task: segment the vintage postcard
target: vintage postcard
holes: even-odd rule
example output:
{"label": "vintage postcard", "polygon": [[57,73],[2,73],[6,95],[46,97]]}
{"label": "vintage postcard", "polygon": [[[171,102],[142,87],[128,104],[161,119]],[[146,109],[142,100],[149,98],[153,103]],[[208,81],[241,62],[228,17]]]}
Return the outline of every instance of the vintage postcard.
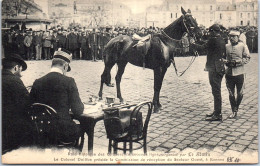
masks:
{"label": "vintage postcard", "polygon": [[254,164],[258,163],[258,14],[258,0],[80,0],[2,0],[2,25],[2,76],[2,130],[2,164]]}

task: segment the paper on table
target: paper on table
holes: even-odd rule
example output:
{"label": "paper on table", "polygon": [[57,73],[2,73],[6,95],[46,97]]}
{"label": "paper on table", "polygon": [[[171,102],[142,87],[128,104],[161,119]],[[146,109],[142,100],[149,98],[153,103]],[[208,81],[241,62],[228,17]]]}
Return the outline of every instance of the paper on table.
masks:
{"label": "paper on table", "polygon": [[84,112],[82,113],[86,114],[89,114],[101,112],[103,107],[103,103],[99,102],[98,102],[94,105],[90,105],[84,104]]}

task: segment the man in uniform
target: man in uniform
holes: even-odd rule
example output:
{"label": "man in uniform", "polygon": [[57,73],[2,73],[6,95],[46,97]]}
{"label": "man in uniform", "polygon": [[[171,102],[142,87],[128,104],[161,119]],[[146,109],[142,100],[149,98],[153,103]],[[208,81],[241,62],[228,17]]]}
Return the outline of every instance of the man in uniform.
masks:
{"label": "man in uniform", "polygon": [[68,73],[71,69],[69,64],[72,59],[72,55],[69,51],[60,48],[56,51],[55,51],[50,72],[46,75],[34,81],[30,94],[31,100],[34,103],[41,103],[46,104],[52,107],[56,110],[58,117],[58,124],[57,128],[59,128],[58,139],[66,143],[72,142],[80,136],[80,129],[71,118],[69,113],[70,109],[76,117],[79,116],[83,113],[84,107],[83,103],[81,101],[78,90],[77,86],[74,79],[65,75],[67,71]]}
{"label": "man in uniform", "polygon": [[223,38],[221,37],[220,32],[220,28],[218,24],[213,24],[209,29],[210,34],[209,39],[204,45],[191,44],[191,46],[197,49],[206,49],[208,53],[207,55],[207,59],[206,66],[205,70],[208,71],[209,82],[211,86],[214,99],[214,110],[212,114],[210,114],[206,115],[206,120],[211,121],[222,121],[222,116],[221,111],[222,107],[221,86],[222,79],[224,75],[224,73],[221,62],[225,54],[225,42]]}
{"label": "man in uniform", "polygon": [[11,54],[2,60],[2,152],[4,153],[19,147],[23,145],[29,145],[30,142],[32,142],[32,124],[30,123],[30,119],[28,115],[27,110],[29,108],[30,102],[29,94],[21,79],[21,72],[27,70],[27,65],[24,61],[19,55],[15,54]]}
{"label": "man in uniform", "polygon": [[[244,64],[248,63],[250,59],[250,54],[247,45],[241,41],[239,41],[239,35],[240,35],[238,31],[231,31],[229,35],[230,37],[230,44],[226,44],[226,64],[228,68],[226,72],[226,84],[229,94],[229,98],[231,106],[232,112],[232,114],[228,117],[231,118],[235,118],[237,115],[238,109],[241,102],[243,98],[243,94],[244,82],[245,77]],[[235,97],[235,88],[237,92],[237,97]]]}

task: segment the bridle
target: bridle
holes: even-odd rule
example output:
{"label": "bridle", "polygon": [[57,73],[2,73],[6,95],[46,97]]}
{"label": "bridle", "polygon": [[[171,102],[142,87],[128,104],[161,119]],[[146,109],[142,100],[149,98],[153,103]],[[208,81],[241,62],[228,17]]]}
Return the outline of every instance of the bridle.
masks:
{"label": "bridle", "polygon": [[[180,74],[178,74],[178,72],[174,58],[174,55],[173,58],[171,60],[172,63],[175,69],[175,72],[178,77],[181,77],[189,68],[193,63],[195,60],[198,55],[199,57],[199,53],[197,51],[193,51],[194,55],[194,57],[193,55],[188,66],[184,71],[180,72]],[[185,27],[187,32],[189,36],[194,37],[192,38],[196,41],[195,42],[197,41],[196,36],[193,32],[190,31],[186,24],[185,16],[182,21],[184,26]],[[162,34],[171,40],[176,42],[180,42],[181,40],[174,39],[172,38],[163,31],[165,30],[162,30]],[[177,49],[183,49],[184,47],[180,48],[174,48]]]}

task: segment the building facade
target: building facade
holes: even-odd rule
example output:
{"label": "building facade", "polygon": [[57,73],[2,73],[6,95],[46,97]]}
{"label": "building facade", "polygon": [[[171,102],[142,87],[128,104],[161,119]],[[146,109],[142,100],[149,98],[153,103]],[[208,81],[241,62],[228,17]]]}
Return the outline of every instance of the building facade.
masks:
{"label": "building facade", "polygon": [[2,3],[2,28],[9,28],[14,26],[18,23],[19,27],[20,30],[23,23],[26,27],[28,29],[32,28],[33,29],[40,29],[44,30],[47,29],[51,22],[47,17],[47,16],[44,12],[43,14],[42,8],[38,5],[32,0],[3,0]]}
{"label": "building facade", "polygon": [[236,4],[231,3],[227,2],[220,2],[222,3],[217,3],[216,7],[215,18],[215,22],[220,24],[228,28],[228,27],[232,27],[236,26],[237,21],[236,20]]}
{"label": "building facade", "polygon": [[181,7],[183,7],[186,12],[189,8],[190,9],[193,16],[197,21],[200,24],[205,26],[209,26],[213,24],[215,20],[216,2],[216,0],[184,0],[186,1],[180,0],[164,0],[164,1],[161,6],[153,6],[148,8],[146,12],[146,23],[147,27],[151,26],[160,27],[165,27],[178,18],[182,15],[181,11]]}
{"label": "building facade", "polygon": [[257,28],[258,24],[257,20],[258,18],[258,1],[256,0],[251,0],[253,1],[244,0],[246,1],[236,3],[236,15],[237,13],[236,18],[237,18],[236,25],[239,26],[256,26]]}
{"label": "building facade", "polygon": [[75,1],[67,0],[48,0],[48,7],[50,18],[52,18],[56,24],[61,24],[66,27],[73,23],[79,24],[88,28],[93,28],[109,26],[129,26],[130,22],[131,10],[126,6],[118,2],[110,0],[111,1],[105,0],[73,0]]}

